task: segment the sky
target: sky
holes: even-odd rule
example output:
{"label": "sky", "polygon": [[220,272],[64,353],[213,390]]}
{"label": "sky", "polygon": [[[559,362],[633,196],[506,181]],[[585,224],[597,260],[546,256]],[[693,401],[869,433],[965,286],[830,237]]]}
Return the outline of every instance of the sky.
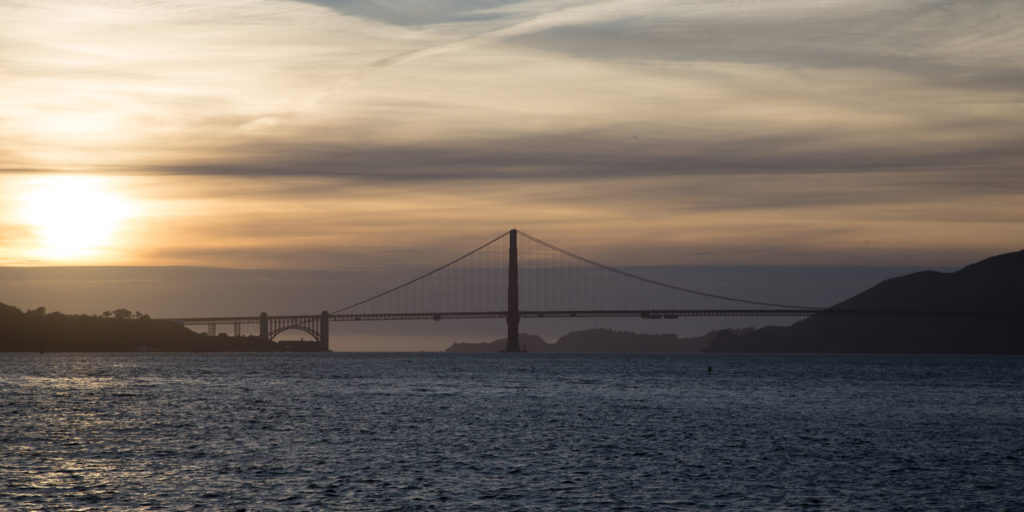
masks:
{"label": "sky", "polygon": [[354,271],[446,262],[513,227],[609,265],[958,266],[1024,246],[1024,3],[1007,1],[759,0],[418,1],[144,0],[0,0],[0,265],[7,267],[127,266]]}

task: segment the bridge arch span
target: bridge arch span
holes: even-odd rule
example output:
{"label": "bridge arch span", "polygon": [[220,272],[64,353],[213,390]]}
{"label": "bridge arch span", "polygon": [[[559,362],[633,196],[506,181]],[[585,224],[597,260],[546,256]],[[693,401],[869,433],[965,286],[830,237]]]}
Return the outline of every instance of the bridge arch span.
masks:
{"label": "bridge arch span", "polygon": [[317,316],[278,316],[270,317],[265,312],[260,314],[259,320],[260,330],[260,337],[270,341],[283,332],[290,330],[298,330],[310,334],[322,350],[329,350],[329,324],[330,320],[329,313],[325,311]]}
{"label": "bridge arch span", "polygon": [[313,329],[300,325],[294,325],[290,326],[285,326],[269,331],[267,339],[273,341],[278,335],[287,331],[296,330],[310,334],[316,342],[321,342],[320,333]]}

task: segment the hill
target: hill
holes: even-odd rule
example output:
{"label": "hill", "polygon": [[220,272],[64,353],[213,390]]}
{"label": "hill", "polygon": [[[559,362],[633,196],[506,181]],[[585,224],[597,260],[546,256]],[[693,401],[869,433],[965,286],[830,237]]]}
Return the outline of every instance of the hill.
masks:
{"label": "hill", "polygon": [[[548,343],[539,336],[527,334],[520,334],[520,346],[530,353],[696,353],[704,349],[711,340],[711,334],[695,338],[680,338],[674,334],[645,334],[599,328],[572,332],[561,337],[554,343]],[[491,342],[473,343],[455,343],[445,351],[453,353],[494,353],[502,351],[506,344],[506,337]]]}
{"label": "hill", "polygon": [[277,344],[254,337],[232,337],[222,336],[212,337],[197,333],[176,322],[163,320],[154,320],[145,315],[119,310],[108,316],[70,315],[57,312],[47,313],[43,307],[23,312],[17,308],[0,303],[0,351],[72,351],[91,352],[152,350],[161,351],[274,351],[287,349]]}
{"label": "hill", "polygon": [[787,327],[767,327],[742,333],[730,332],[717,333],[706,351],[711,352],[958,353],[1024,353],[1024,283],[1024,250],[988,258],[951,273],[928,271],[915,273],[887,280],[832,307],[838,309],[919,312],[950,311],[979,313],[975,315],[872,317],[845,317],[816,315]]}

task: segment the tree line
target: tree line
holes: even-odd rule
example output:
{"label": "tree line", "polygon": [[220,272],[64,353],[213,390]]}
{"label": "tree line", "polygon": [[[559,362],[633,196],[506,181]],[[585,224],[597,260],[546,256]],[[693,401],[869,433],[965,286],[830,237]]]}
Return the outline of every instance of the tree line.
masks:
{"label": "tree line", "polygon": [[0,303],[0,351],[236,351],[275,351],[284,349],[278,344],[252,336],[231,337],[225,336],[211,337],[191,330],[176,321],[151,319],[147,314],[123,308],[106,311],[99,315],[74,315],[47,311],[44,306],[22,311],[16,307]]}

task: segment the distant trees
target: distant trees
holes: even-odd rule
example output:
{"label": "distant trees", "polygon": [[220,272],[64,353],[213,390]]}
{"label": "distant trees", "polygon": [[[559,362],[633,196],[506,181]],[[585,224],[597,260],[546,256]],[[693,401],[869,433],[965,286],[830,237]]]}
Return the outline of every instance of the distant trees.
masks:
{"label": "distant trees", "polygon": [[[147,320],[151,319],[149,315],[138,311],[133,311],[123,308],[119,308],[112,311],[108,310],[97,316],[104,319],[125,320]],[[38,308],[25,310],[24,314],[30,318],[40,318],[66,316],[61,313],[57,312],[47,313],[46,307],[36,307]],[[15,311],[20,311],[15,308],[8,306],[7,307]]]}
{"label": "distant trees", "polygon": [[23,312],[18,308],[0,303],[0,351],[134,351],[138,350],[163,351],[275,351],[288,350],[287,346],[256,337],[233,337],[225,336],[211,337],[191,330],[179,322],[164,320],[155,320],[143,313],[122,308],[104,312],[99,315],[73,315],[47,311],[41,307]]}
{"label": "distant trees", "polygon": [[101,316],[103,318],[112,318],[117,320],[121,320],[150,319],[149,315],[137,311],[133,312],[126,309],[120,308],[113,311],[104,311]]}

